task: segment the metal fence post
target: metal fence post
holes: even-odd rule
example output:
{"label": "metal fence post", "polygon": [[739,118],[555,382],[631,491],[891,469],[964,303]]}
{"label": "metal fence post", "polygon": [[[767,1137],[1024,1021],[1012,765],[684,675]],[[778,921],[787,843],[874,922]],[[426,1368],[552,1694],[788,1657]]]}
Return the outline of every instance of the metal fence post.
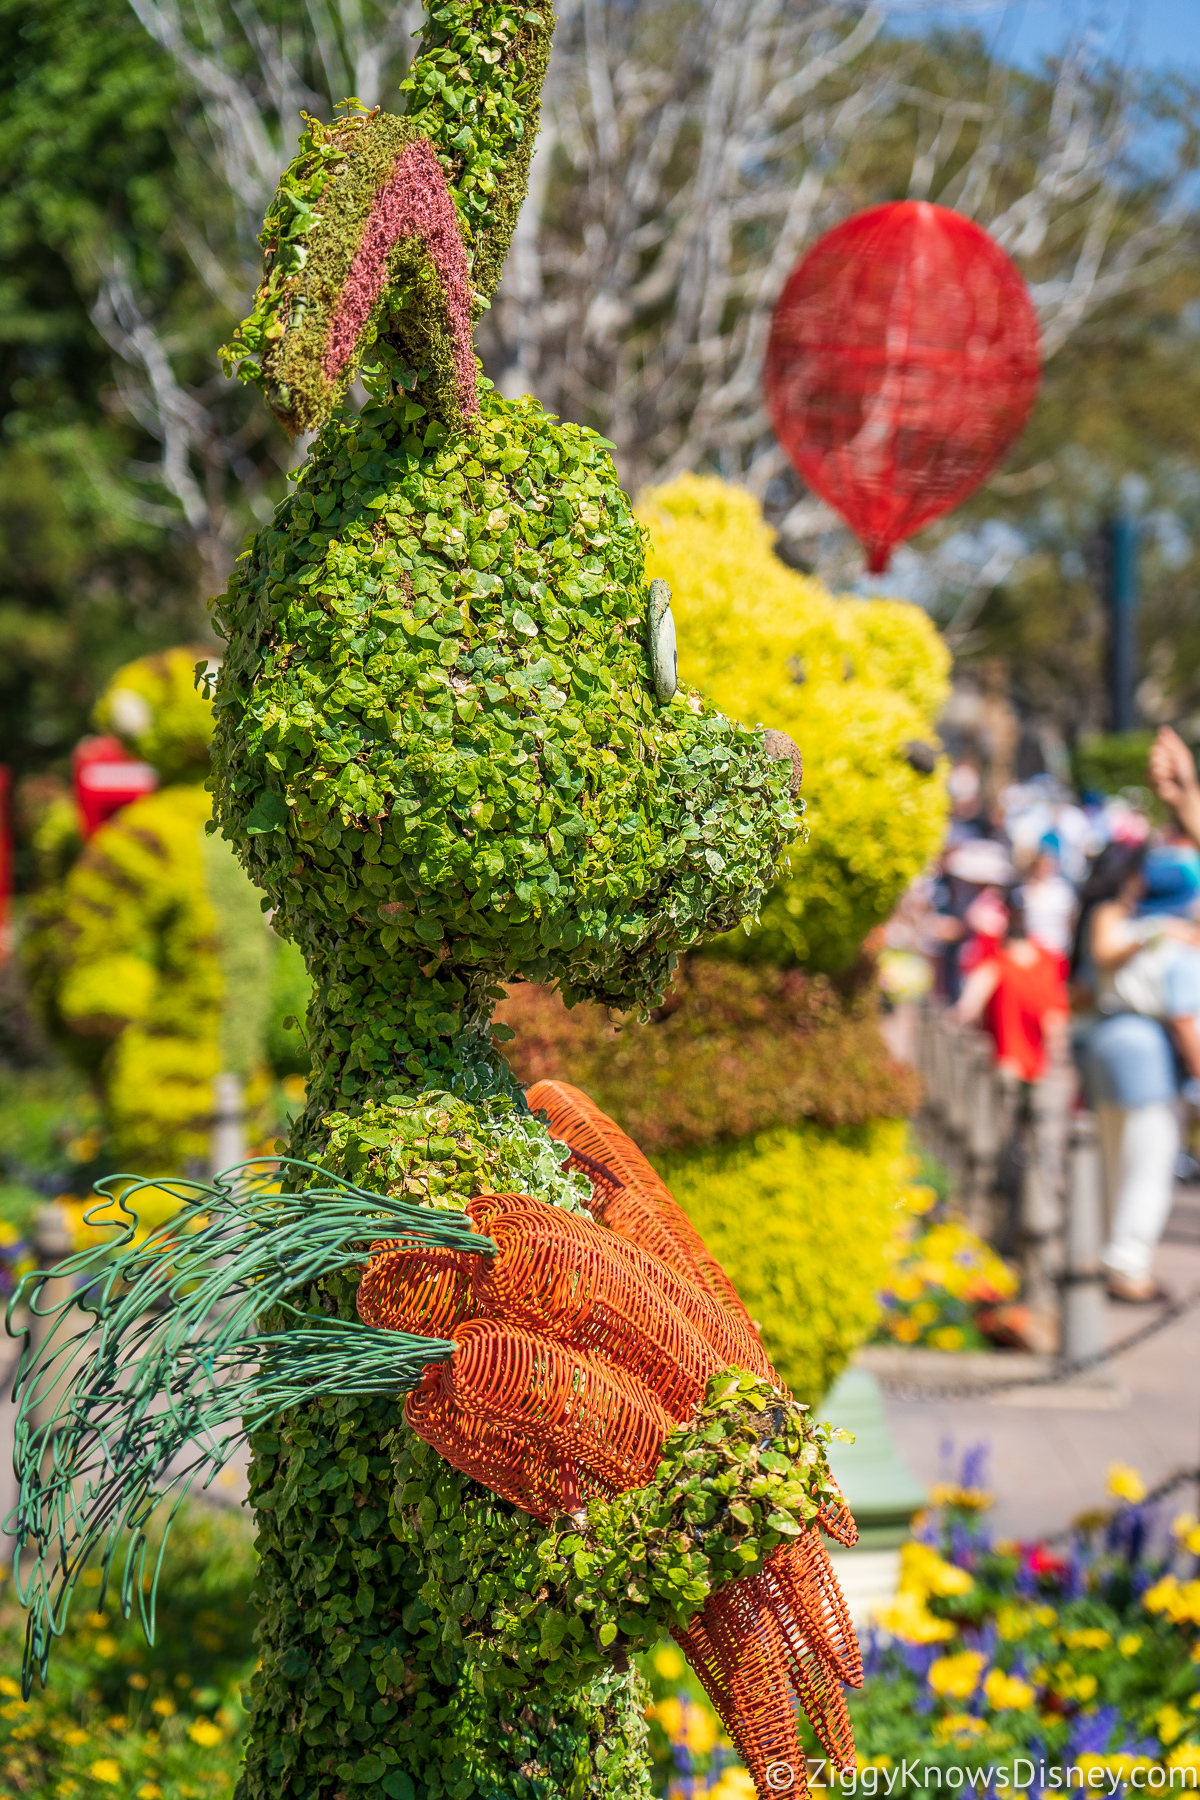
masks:
{"label": "metal fence post", "polygon": [[245,1117],[242,1080],[237,1074],[223,1073],[216,1076],[213,1083],[214,1108],[210,1144],[210,1175],[214,1177],[223,1171],[244,1161],[246,1156]]}
{"label": "metal fence post", "polygon": [[1051,1318],[1058,1309],[1058,1273],[1062,1227],[1061,1187],[1055,1163],[1054,1097],[1047,1085],[1040,1082],[1033,1087],[1023,1128],[1026,1152],[1022,1174],[1020,1224],[1026,1302],[1034,1312]]}
{"label": "metal fence post", "polygon": [[967,1094],[965,1090],[963,1048],[965,1035],[959,1026],[953,1025],[942,1015],[941,1071],[946,1137],[945,1159],[949,1166],[955,1190],[961,1193],[963,1181]]}
{"label": "metal fence post", "polygon": [[1000,1114],[994,1054],[990,1040],[981,1033],[973,1033],[969,1045],[969,1097],[967,1127],[967,1165],[964,1186],[964,1205],[969,1225],[982,1236],[991,1238],[994,1228],[991,1205],[1000,1145]]}
{"label": "metal fence post", "polygon": [[1100,1259],[1103,1227],[1100,1165],[1094,1115],[1081,1109],[1073,1115],[1069,1136],[1065,1267],[1062,1280],[1063,1292],[1062,1354],[1069,1359],[1087,1357],[1103,1351],[1105,1334],[1104,1274]]}

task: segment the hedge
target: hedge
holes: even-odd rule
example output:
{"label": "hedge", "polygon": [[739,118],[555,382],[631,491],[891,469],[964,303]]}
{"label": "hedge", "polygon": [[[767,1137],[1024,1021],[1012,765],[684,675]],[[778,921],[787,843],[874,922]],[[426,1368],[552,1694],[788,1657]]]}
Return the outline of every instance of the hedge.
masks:
{"label": "hedge", "polygon": [[913,1112],[918,1098],[918,1078],[888,1055],[878,1028],[878,1002],[867,963],[855,982],[763,966],[746,966],[701,953],[685,958],[663,1003],[643,1025],[597,1005],[582,1004],[568,1010],[554,991],[537,985],[512,985],[495,1016],[517,1034],[503,1049],[511,1067],[525,1086],[548,1077],[570,1079],[616,1118],[647,1154],[715,1145],[773,1126],[793,1126],[808,1120],[827,1126],[857,1125],[877,1117],[902,1117]]}
{"label": "hedge", "polygon": [[766,1347],[777,1370],[799,1398],[815,1403],[826,1393],[858,1344],[870,1337],[878,1316],[877,1292],[886,1278],[894,1229],[903,1216],[906,1187],[916,1176],[916,1160],[909,1154],[907,1127],[901,1120],[884,1120],[830,1130],[811,1125],[763,1132],[739,1142],[681,1154],[659,1153],[652,1160],[716,1257],[731,1276],[751,1316],[759,1322]]}

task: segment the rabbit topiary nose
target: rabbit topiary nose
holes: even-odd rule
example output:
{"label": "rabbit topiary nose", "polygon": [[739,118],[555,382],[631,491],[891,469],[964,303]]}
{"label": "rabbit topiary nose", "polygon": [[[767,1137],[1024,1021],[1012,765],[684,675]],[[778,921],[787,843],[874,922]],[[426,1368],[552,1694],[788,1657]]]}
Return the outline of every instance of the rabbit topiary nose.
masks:
{"label": "rabbit topiary nose", "polygon": [[790,759],[793,771],[790,786],[791,797],[795,798],[799,793],[803,777],[803,766],[801,753],[797,745],[786,733],[773,729],[769,729],[764,732],[763,745],[768,755],[774,760]]}

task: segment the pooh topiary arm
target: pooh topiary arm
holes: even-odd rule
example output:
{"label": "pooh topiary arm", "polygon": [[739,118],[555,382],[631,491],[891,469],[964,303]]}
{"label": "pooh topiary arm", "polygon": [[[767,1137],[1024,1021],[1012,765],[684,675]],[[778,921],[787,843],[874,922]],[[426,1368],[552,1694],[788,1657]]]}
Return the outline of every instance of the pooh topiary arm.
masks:
{"label": "pooh topiary arm", "polygon": [[442,8],[431,16],[403,91],[409,103],[403,118],[355,110],[329,128],[310,118],[297,156],[285,171],[260,236],[266,252],[264,276],[251,314],[223,353],[227,366],[258,386],[281,423],[293,434],[318,428],[345,392],[374,341],[378,373],[413,393],[412,420],[430,413],[445,430],[478,415],[471,327],[498,283],[526,184],[554,18],[547,0],[516,12],[500,4]]}

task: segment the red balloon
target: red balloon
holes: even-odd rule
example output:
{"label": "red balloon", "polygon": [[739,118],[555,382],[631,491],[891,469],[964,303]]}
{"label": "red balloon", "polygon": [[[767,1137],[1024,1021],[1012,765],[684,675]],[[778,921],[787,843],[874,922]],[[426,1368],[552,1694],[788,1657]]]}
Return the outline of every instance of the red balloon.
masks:
{"label": "red balloon", "polygon": [[1028,419],[1037,392],[1041,365],[1039,325],[1024,280],[1006,253],[973,220],[928,202],[882,204],[855,215],[823,236],[794,269],[775,308],[764,370],[767,408],[777,437],[805,483],[840,513],[863,544],[872,573],[886,569],[893,546],[965,499],[1002,460]]}

